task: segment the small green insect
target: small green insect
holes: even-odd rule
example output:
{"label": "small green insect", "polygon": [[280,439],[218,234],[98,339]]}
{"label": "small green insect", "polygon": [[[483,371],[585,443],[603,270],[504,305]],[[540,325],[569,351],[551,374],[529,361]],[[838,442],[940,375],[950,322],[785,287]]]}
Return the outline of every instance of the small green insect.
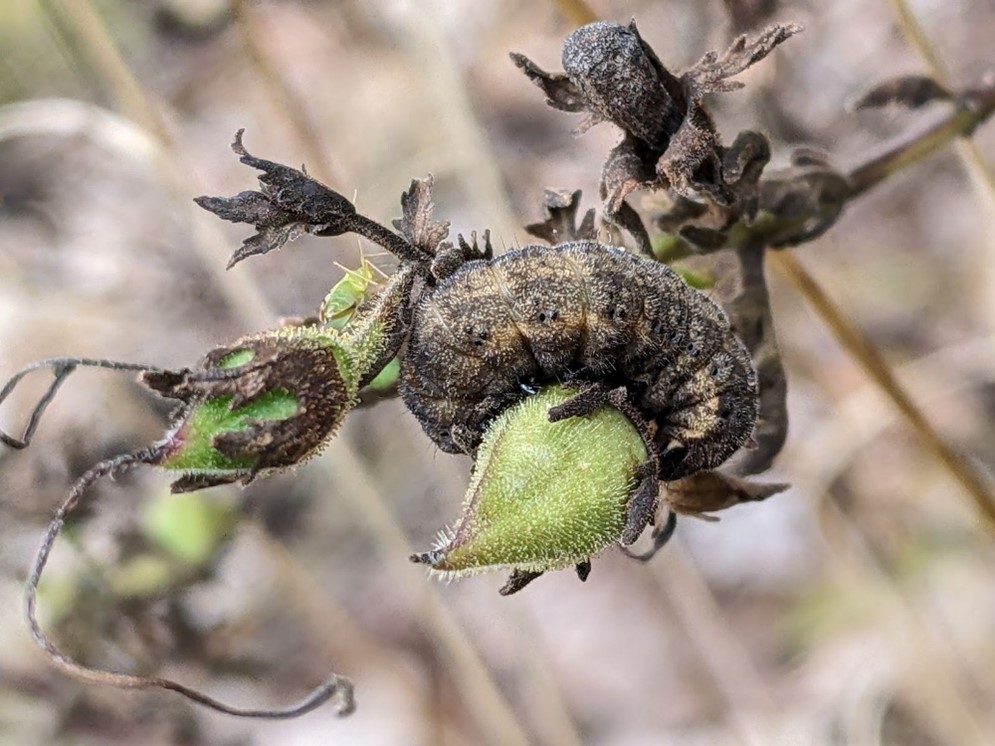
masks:
{"label": "small green insect", "polygon": [[388,277],[364,256],[359,267],[353,270],[336,263],[345,273],[344,277],[332,287],[322,303],[319,313],[320,323],[337,330],[342,330],[353,320],[359,307],[369,296],[374,286],[379,286]]}

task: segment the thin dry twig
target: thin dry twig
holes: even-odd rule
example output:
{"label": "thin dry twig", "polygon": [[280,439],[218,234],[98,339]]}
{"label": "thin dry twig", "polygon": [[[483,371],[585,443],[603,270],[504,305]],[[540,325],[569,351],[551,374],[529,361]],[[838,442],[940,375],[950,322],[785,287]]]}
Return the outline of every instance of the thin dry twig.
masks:
{"label": "thin dry twig", "polygon": [[[931,77],[945,87],[950,88],[949,72],[906,0],[888,0],[897,17],[898,24],[904,36],[923,60],[930,72]],[[995,225],[995,174],[985,161],[976,143],[968,137],[957,141],[956,150],[980,198],[989,225]],[[986,265],[984,269],[990,301],[995,301],[995,241],[989,237],[988,244],[989,250]],[[995,316],[989,315],[989,320],[995,321]]]}
{"label": "thin dry twig", "polygon": [[[123,112],[140,126],[129,129],[134,138],[144,140],[157,155],[155,172],[162,175],[179,209],[186,211],[193,230],[193,240],[190,244],[205,273],[220,292],[228,305],[254,326],[262,327],[271,325],[276,317],[268,308],[267,302],[247,273],[226,273],[216,258],[226,254],[228,241],[215,220],[194,205],[190,199],[196,192],[196,171],[175,146],[175,140],[161,111],[145,92],[121,55],[105,26],[89,0],[67,3],[56,3],[52,0],[45,0],[41,6],[50,22],[64,34],[72,37],[66,46],[84,64],[92,64],[95,77],[104,84]],[[195,187],[194,192],[189,189],[192,181]]]}
{"label": "thin dry twig", "polygon": [[988,742],[983,724],[973,707],[962,677],[950,661],[948,646],[937,635],[937,631],[909,600],[876,559],[863,533],[843,511],[834,495],[830,491],[823,503],[823,519],[830,522],[825,535],[841,537],[843,544],[829,553],[831,574],[844,586],[870,588],[875,601],[894,622],[890,627],[891,635],[905,640],[907,649],[915,653],[908,656],[908,669],[903,689],[930,724],[943,738],[943,742],[980,746]]}
{"label": "thin dry twig", "polygon": [[988,120],[995,111],[995,86],[988,85],[965,93],[953,99],[953,107],[950,112],[924,130],[900,137],[850,170],[846,176],[848,187],[846,200],[853,200],[891,176],[919,162],[953,143],[970,142],[965,140],[977,127]]}
{"label": "thin dry twig", "polygon": [[772,265],[806,298],[843,346],[890,398],[929,450],[933,452],[953,477],[970,496],[991,530],[995,532],[995,502],[991,494],[991,481],[977,465],[951,447],[938,433],[911,398],[881,354],[846,317],[843,312],[798,260],[788,252],[779,252],[771,256]]}
{"label": "thin dry twig", "polygon": [[112,37],[90,0],[66,3],[55,0],[41,0],[41,6],[45,14],[74,56],[93,72],[96,79],[105,83],[116,106],[126,115],[152,134],[160,142],[173,145],[172,136],[161,112],[146,94],[120,54]]}

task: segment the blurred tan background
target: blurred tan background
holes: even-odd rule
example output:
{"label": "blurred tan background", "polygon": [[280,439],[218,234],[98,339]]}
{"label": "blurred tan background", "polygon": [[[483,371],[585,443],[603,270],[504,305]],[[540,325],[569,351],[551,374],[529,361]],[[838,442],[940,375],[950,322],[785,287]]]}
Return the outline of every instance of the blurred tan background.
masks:
{"label": "blurred tan background", "polygon": [[[789,382],[790,436],[770,478],[794,487],[764,503],[731,509],[716,524],[683,519],[675,542],[645,566],[608,551],[583,585],[568,571],[543,577],[519,595],[501,599],[497,574],[441,586],[405,559],[458,514],[470,463],[436,451],[398,400],[355,413],[322,460],[240,491],[213,490],[178,513],[165,497],[167,479],[143,473],[104,488],[58,548],[42,595],[47,626],[74,655],[103,668],[167,673],[238,704],[289,703],[333,669],[356,681],[358,711],[343,721],[326,709],[282,724],[240,721],[204,712],[166,693],[127,693],[84,686],[51,670],[20,619],[23,580],[44,525],[74,479],[95,461],[160,438],[168,409],[123,374],[80,372],[66,385],[26,452],[0,451],[0,743],[5,744],[680,744],[979,744],[995,742],[995,554],[991,537],[958,486],[792,288],[771,272],[771,293]],[[541,218],[542,187],[581,188],[593,207],[601,164],[619,134],[604,124],[575,139],[576,119],[552,111],[506,56],[513,49],[554,70],[570,24],[553,2],[277,1],[230,5],[222,0],[5,1],[0,14],[0,379],[33,360],[60,355],[99,356],[176,367],[191,364],[209,348],[288,316],[312,313],[329,287],[360,260],[356,238],[307,239],[224,272],[226,258],[248,232],[200,212],[190,198],[252,189],[255,176],[227,148],[237,128],[254,154],[307,167],[384,223],[399,214],[399,194],[416,175],[435,174],[437,213],[461,232],[491,227],[497,248],[529,242],[521,226]],[[989,470],[995,463],[995,241],[992,204],[951,149],[903,172],[855,204],[827,236],[795,253],[880,350],[945,439]],[[889,138],[922,126],[942,110],[851,113],[847,104],[880,79],[925,70],[896,21],[895,0],[592,2],[602,19],[627,22],[631,16],[667,66],[678,69],[771,20],[802,22],[807,30],[742,77],[748,88],[714,102],[727,143],[744,126],[765,130],[782,165],[791,145],[814,145],[850,166]],[[919,0],[909,3],[956,86],[968,86],[994,67],[995,6],[982,0]],[[0,428],[18,430],[47,381],[41,373],[0,408]],[[989,159],[995,151],[995,124],[974,138]]]}

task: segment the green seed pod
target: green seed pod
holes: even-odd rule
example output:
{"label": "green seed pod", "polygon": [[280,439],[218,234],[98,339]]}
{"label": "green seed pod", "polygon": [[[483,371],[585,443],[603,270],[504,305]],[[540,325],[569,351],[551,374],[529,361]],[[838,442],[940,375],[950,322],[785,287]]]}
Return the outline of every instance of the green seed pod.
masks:
{"label": "green seed pod", "polygon": [[379,293],[370,297],[366,286],[362,300],[354,298],[348,318],[324,319],[328,323],[288,326],[250,336],[210,351],[196,368],[177,371],[144,371],[140,380],[160,394],[183,402],[169,435],[155,446],[151,464],[184,474],[170,486],[175,493],[235,482],[247,483],[260,474],[293,466],[318,453],[359,399],[359,390],[375,379],[392,361],[403,338],[404,324],[396,310],[414,279],[412,271],[398,271]]}
{"label": "green seed pod", "polygon": [[462,512],[453,529],[443,532],[434,550],[411,557],[444,575],[457,576],[498,569],[508,569],[533,574],[583,563],[620,540],[626,521],[627,503],[637,483],[637,469],[649,459],[646,447],[630,421],[614,407],[604,406],[592,414],[550,423],[548,410],[572,398],[577,391],[553,385],[511,407],[493,421],[482,441]]}
{"label": "green seed pod", "polygon": [[291,466],[319,452],[357,400],[358,375],[355,357],[337,336],[324,334],[319,327],[288,327],[251,336],[209,352],[196,369],[173,372],[149,372],[142,375],[143,382],[158,393],[184,402],[171,432],[158,446],[157,466],[184,473],[171,487],[175,493],[239,481],[246,484],[262,472]]}

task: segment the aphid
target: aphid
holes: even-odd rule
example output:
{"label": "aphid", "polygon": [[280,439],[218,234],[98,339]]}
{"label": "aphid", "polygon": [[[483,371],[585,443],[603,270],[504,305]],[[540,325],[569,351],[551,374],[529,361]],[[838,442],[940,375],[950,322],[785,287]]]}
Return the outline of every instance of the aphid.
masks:
{"label": "aphid", "polygon": [[319,313],[320,322],[340,331],[353,320],[359,307],[371,293],[371,288],[379,284],[377,277],[385,277],[377,267],[363,257],[360,266],[354,270],[338,265],[346,275],[329,292],[322,303]]}
{"label": "aphid", "polygon": [[278,248],[288,240],[278,225],[303,224],[304,230],[329,236],[353,231],[383,246],[402,260],[399,271],[421,279],[398,289],[396,307],[380,309],[398,324],[393,346],[380,351],[383,361],[402,350],[401,395],[430,438],[445,452],[473,454],[490,420],[545,383],[566,382],[577,388],[577,396],[550,411],[551,421],[584,414],[609,401],[630,417],[642,433],[651,457],[631,502],[622,544],[631,544],[654,518],[658,504],[658,480],[672,480],[719,465],[750,438],[758,415],[757,379],[747,351],[735,336],[722,309],[664,265],[594,241],[573,241],[553,247],[530,245],[493,259],[487,233],[482,244],[445,241],[449,225],[431,221],[430,181],[416,181],[402,199],[404,219],[395,223],[401,235],[359,214],[346,199],[300,171],[249,155],[238,134],[233,147],[244,163],[263,171],[261,192],[244,192],[232,198],[200,198],[199,204],[226,219],[255,224],[258,231],[235,254],[233,261]]}

